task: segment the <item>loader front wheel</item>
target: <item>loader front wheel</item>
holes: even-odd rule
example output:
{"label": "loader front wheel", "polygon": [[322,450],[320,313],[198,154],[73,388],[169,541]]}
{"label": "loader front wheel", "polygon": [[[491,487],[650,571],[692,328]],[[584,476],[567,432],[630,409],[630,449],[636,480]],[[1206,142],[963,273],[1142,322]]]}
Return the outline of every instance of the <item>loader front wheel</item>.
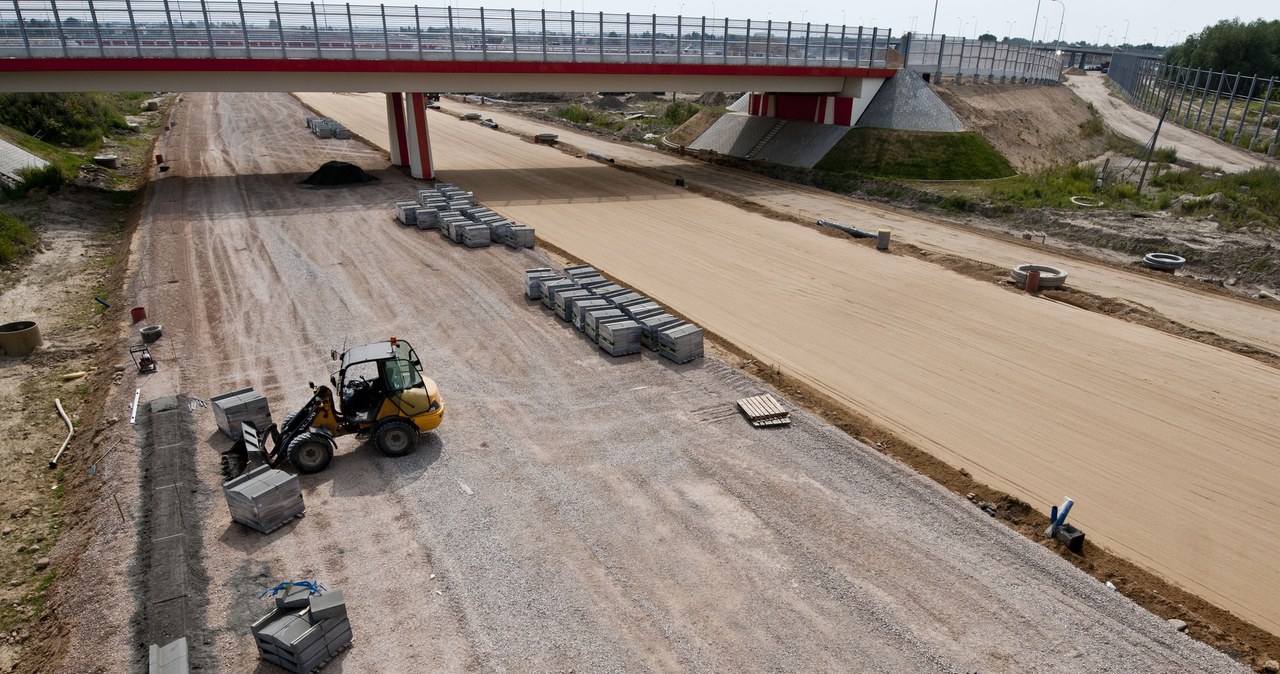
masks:
{"label": "loader front wheel", "polygon": [[289,460],[298,472],[306,474],[319,472],[325,469],[332,460],[333,452],[332,446],[324,435],[317,433],[303,433],[290,442],[287,449]]}
{"label": "loader front wheel", "polygon": [[384,455],[391,457],[397,457],[406,455],[413,449],[417,442],[419,432],[412,422],[402,418],[392,418],[382,421],[373,431],[373,439],[376,446]]}

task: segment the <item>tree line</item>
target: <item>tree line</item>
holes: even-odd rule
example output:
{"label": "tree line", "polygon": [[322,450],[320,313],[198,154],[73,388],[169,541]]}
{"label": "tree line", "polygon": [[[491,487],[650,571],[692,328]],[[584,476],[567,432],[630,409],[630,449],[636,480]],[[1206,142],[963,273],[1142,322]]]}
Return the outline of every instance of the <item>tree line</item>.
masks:
{"label": "tree line", "polygon": [[1262,79],[1280,74],[1280,20],[1266,20],[1258,19],[1247,24],[1233,18],[1203,29],[1200,33],[1188,37],[1183,44],[1171,47],[1166,53],[1165,62],[1172,65],[1239,73],[1250,76],[1255,75]]}

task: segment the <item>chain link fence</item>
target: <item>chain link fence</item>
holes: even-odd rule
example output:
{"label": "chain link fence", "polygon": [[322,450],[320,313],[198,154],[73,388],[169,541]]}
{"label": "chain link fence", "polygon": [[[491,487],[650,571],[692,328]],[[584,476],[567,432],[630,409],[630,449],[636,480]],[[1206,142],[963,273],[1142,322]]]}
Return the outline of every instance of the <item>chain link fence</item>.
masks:
{"label": "chain link fence", "polygon": [[1032,48],[1028,45],[1013,45],[1006,43],[935,35],[908,33],[902,40],[906,67],[929,77],[936,84],[942,84],[945,77],[960,85],[967,79],[973,83],[1059,83],[1063,67],[1061,57],[1050,51]]}
{"label": "chain link fence", "polygon": [[1164,114],[1166,123],[1173,123],[1251,151],[1273,156],[1277,154],[1277,139],[1280,135],[1280,100],[1280,89],[1276,76],[1265,77],[1170,65],[1157,59],[1117,53],[1112,60],[1108,74],[1133,105],[1156,116]]}

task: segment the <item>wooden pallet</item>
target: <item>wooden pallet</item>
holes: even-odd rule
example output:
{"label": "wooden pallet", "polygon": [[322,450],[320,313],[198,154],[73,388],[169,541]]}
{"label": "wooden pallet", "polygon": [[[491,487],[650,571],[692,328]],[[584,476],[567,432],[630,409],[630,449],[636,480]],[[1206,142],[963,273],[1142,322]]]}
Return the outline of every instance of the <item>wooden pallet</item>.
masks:
{"label": "wooden pallet", "polygon": [[737,405],[753,426],[758,427],[786,425],[791,423],[789,414],[770,393],[738,400]]}

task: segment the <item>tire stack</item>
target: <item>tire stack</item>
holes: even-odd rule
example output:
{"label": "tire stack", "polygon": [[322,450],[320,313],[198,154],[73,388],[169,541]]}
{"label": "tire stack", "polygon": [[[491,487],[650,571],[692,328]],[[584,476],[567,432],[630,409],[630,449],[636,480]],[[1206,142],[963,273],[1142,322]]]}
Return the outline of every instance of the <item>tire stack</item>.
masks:
{"label": "tire stack", "polygon": [[232,520],[263,533],[269,533],[304,513],[305,508],[298,478],[291,474],[262,465],[222,484]]}
{"label": "tire stack", "polygon": [[686,363],[704,355],[704,337],[702,328],[672,316],[650,298],[606,279],[588,264],[565,267],[563,277],[550,268],[526,269],[523,283],[526,298],[539,300],[559,318],[570,322],[603,350],[615,356],[633,354],[647,348],[676,363]]}
{"label": "tire stack", "polygon": [[276,598],[276,610],[254,623],[251,628],[261,658],[292,672],[306,674],[321,668],[332,658],[352,643],[352,633],[342,592],[337,590],[314,594],[305,588],[296,587]]}

